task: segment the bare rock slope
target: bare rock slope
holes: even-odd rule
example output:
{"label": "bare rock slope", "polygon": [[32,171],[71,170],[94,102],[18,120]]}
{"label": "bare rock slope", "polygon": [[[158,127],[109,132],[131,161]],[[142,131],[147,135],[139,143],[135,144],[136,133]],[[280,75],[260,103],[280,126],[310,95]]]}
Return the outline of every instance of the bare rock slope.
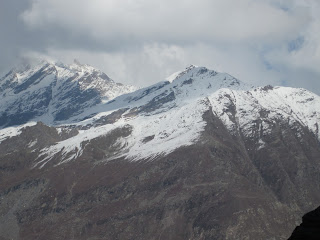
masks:
{"label": "bare rock slope", "polygon": [[190,66],[185,70],[172,76],[166,81],[115,98],[75,112],[65,120],[56,119],[43,123],[37,122],[37,117],[31,117],[29,122],[23,125],[0,129],[0,238],[8,239],[200,239],[287,239],[299,221],[301,214],[315,208],[320,201],[320,145],[319,141],[320,97],[306,90],[281,87],[251,87],[227,74],[216,72],[203,67]]}

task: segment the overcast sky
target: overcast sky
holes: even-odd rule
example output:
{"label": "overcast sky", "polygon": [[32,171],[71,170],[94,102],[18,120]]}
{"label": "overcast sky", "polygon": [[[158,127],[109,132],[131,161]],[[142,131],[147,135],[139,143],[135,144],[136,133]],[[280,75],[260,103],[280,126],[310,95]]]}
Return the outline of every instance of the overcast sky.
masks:
{"label": "overcast sky", "polygon": [[116,81],[139,86],[146,86],[162,80],[172,73],[183,69],[190,64],[204,66],[217,71],[226,72],[243,81],[259,85],[269,84],[304,87],[320,94],[320,0],[315,0],[113,0],[0,0],[0,73],[9,68],[22,56],[36,56],[47,57],[70,64],[74,58],[101,69]]}

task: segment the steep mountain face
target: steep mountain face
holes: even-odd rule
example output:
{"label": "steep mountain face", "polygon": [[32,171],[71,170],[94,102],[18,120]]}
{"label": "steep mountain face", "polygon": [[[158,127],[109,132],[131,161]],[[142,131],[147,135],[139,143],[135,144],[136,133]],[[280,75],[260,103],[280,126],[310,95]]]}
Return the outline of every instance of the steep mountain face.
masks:
{"label": "steep mountain face", "polygon": [[7,75],[0,79],[0,98],[1,102],[0,111],[0,126],[9,126],[23,124],[32,119],[37,119],[47,123],[65,120],[84,111],[88,108],[112,99],[120,95],[136,90],[133,86],[126,86],[115,82],[102,72],[88,65],[83,65],[76,61],[71,65],[65,65],[61,63],[53,63],[46,61],[40,61],[33,64],[25,64],[11,70]]}
{"label": "steep mountain face", "polygon": [[3,128],[0,132],[0,236],[5,239],[43,239],[265,239],[287,239],[300,220],[301,214],[316,207],[320,199],[320,145],[319,141],[320,97],[306,90],[281,87],[255,87],[247,85],[227,74],[215,72],[203,67],[190,66],[183,71],[170,76],[168,80],[143,89],[116,97],[111,101],[95,104],[76,112],[64,119],[54,119],[48,124],[33,121],[21,126]]}

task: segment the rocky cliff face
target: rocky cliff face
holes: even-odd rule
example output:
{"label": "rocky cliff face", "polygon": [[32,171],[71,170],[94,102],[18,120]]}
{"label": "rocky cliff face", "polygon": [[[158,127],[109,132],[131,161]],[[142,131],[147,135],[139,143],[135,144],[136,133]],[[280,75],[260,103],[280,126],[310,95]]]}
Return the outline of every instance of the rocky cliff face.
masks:
{"label": "rocky cliff face", "polygon": [[231,76],[201,67],[190,66],[186,70],[176,74],[167,81],[127,94],[119,96],[108,102],[103,102],[73,114],[69,119],[62,121],[55,120],[48,124],[32,122],[20,126],[3,128],[0,132],[0,236],[5,239],[210,239],[287,239],[298,222],[301,214],[314,208],[320,200],[320,145],[319,141],[320,97],[306,90],[280,87],[254,87],[246,85]]}

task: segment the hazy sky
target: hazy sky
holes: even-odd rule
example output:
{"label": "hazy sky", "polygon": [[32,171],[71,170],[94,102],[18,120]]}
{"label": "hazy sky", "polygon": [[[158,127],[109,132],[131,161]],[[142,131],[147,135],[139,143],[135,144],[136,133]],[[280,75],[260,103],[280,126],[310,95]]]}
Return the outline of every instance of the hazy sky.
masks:
{"label": "hazy sky", "polygon": [[9,68],[22,56],[38,56],[47,57],[69,63],[75,58],[83,63],[87,63],[102,70],[116,81],[141,86],[145,86],[163,80],[172,73],[183,69],[190,64],[205,66],[216,71],[227,72],[243,81],[260,85],[268,84],[306,87],[320,94],[320,0],[89,0],[0,0],[0,73]]}

